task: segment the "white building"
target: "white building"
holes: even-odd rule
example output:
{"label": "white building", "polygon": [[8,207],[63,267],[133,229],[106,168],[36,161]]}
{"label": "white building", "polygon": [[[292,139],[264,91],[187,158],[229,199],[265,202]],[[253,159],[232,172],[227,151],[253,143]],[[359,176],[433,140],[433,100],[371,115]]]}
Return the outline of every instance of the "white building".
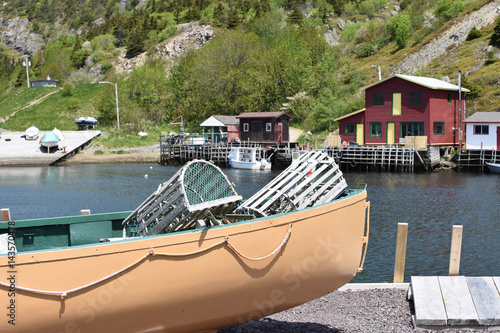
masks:
{"label": "white building", "polygon": [[492,150],[500,150],[500,112],[476,112],[476,113],[464,120],[466,127],[466,149],[471,150],[477,149]]}

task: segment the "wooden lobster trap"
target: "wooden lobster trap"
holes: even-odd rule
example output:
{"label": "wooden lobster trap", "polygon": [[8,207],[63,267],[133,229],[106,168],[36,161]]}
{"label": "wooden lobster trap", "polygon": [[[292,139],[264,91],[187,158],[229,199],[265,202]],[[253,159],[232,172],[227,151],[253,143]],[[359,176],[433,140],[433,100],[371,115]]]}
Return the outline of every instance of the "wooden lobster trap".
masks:
{"label": "wooden lobster trap", "polygon": [[193,229],[198,222],[200,226],[209,226],[229,222],[227,219],[216,218],[230,212],[241,202],[242,197],[237,194],[232,184],[219,168],[212,163],[201,160],[195,160],[188,163],[167,181],[160,185],[156,191],[152,194],[131,214],[123,221],[123,225],[128,235],[133,236],[148,236],[184,230]]}
{"label": "wooden lobster trap", "polygon": [[347,187],[347,184],[339,167],[334,160],[325,153],[320,151],[312,151],[304,154],[268,184],[237,208],[236,212],[251,214],[257,216],[267,216],[279,213],[283,213],[314,206],[329,202],[340,196]]}

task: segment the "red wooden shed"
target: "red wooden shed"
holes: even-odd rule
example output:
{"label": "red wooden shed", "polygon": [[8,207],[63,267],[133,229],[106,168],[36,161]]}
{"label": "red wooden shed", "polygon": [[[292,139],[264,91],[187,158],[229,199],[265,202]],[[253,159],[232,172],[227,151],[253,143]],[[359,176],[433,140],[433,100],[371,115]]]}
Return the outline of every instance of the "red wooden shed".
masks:
{"label": "red wooden shed", "polygon": [[285,143],[289,141],[289,121],[292,117],[285,112],[248,112],[235,117],[240,121],[239,127],[240,137],[241,141],[264,142],[268,142]]}

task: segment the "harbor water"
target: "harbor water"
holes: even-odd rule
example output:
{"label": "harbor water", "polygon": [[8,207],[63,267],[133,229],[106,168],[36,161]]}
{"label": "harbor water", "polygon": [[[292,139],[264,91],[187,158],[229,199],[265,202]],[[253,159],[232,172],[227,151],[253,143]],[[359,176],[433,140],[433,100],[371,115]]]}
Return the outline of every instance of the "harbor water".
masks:
{"label": "harbor water", "polygon": [[[344,176],[349,185],[366,184],[371,205],[369,246],[363,272],[357,275],[352,282],[393,282],[397,227],[399,222],[408,223],[408,234],[406,258],[405,282],[413,275],[448,275],[451,238],[453,225],[463,225],[463,233],[460,274],[468,276],[500,276],[500,262],[496,256],[500,249],[500,176],[491,174],[459,173],[451,171],[419,174],[405,173],[373,173],[345,172]],[[177,171],[178,167],[151,165],[84,165],[80,166],[38,167],[0,167],[0,208],[9,208],[13,220],[78,215],[81,209],[90,209],[92,213],[116,212],[135,209],[163,182],[167,180]],[[235,186],[238,193],[246,199],[269,182],[279,171],[259,171],[222,169]]]}

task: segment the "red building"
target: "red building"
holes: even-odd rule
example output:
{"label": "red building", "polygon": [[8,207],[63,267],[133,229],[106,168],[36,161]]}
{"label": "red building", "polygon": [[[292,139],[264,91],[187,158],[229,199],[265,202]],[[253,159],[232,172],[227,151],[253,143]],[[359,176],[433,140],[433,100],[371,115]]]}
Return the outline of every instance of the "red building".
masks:
{"label": "red building", "polygon": [[289,142],[289,123],[291,116],[284,112],[248,112],[235,117],[239,119],[239,128],[240,138],[242,141],[261,142],[271,142],[284,143]]}
{"label": "red building", "polygon": [[369,145],[382,145],[399,143],[401,138],[408,136],[426,136],[429,145],[457,145],[460,140],[458,128],[464,129],[463,121],[465,112],[464,93],[470,91],[462,87],[461,106],[459,108],[459,87],[437,79],[397,74],[365,88],[365,109],[357,111],[336,119],[339,123],[339,133],[342,141],[355,141],[360,144]]}

